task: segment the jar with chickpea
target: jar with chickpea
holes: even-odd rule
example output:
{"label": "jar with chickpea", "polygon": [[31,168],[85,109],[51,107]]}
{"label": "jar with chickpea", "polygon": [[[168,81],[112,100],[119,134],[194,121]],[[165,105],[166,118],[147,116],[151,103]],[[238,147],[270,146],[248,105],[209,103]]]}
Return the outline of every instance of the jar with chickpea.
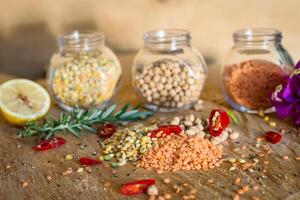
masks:
{"label": "jar with chickpea", "polygon": [[205,62],[199,52],[192,47],[190,43],[191,38],[189,32],[184,30],[172,29],[168,29],[166,30],[162,30],[146,32],[144,35],[144,48],[141,49],[135,59],[132,72],[133,82],[133,86],[138,98],[145,108],[154,111],[166,112],[189,108],[195,104],[199,98],[205,82],[207,71]]}

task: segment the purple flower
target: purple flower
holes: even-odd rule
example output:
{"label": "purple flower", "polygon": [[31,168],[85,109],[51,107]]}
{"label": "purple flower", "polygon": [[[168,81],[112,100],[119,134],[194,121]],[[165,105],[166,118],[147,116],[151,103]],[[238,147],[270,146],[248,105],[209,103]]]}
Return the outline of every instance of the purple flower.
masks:
{"label": "purple flower", "polygon": [[271,100],[275,108],[278,117],[283,118],[290,118],[294,121],[296,125],[300,125],[300,60],[295,67],[295,68],[291,75],[286,78],[283,84],[279,85],[274,92],[271,97]]}

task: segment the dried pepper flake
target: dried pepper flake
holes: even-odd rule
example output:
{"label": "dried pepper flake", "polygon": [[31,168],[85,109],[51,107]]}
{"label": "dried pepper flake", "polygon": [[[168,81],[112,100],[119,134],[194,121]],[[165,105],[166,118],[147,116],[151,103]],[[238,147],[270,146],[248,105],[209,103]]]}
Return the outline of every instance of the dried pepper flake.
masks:
{"label": "dried pepper flake", "polygon": [[269,131],[265,133],[265,138],[267,141],[273,143],[271,144],[275,144],[279,143],[282,137],[281,134],[277,133],[278,132]]}
{"label": "dried pepper flake", "polygon": [[148,134],[151,138],[158,138],[163,136],[172,134],[172,133],[174,134],[178,134],[184,130],[178,125],[162,125],[164,126],[160,126],[159,128],[152,131]]}
{"label": "dried pepper flake", "polygon": [[51,149],[53,149],[65,144],[66,142],[66,140],[64,138],[60,137],[54,137],[52,138],[51,138],[47,140],[45,140],[34,146],[33,149],[37,151],[45,151]]}
{"label": "dried pepper flake", "polygon": [[83,165],[88,165],[86,166],[90,165],[94,165],[102,163],[101,162],[95,159],[87,157],[81,157],[79,160],[80,164]]}
{"label": "dried pepper flake", "polygon": [[153,179],[145,179],[143,180],[139,180],[131,182],[126,183],[121,185],[120,192],[121,194],[126,195],[134,195],[144,193],[146,192],[148,187],[155,184],[156,181]]}
{"label": "dried pepper flake", "polygon": [[209,119],[209,130],[211,135],[215,137],[220,135],[223,131],[224,130],[226,129],[230,122],[230,119],[226,111],[225,111],[221,109],[215,109],[211,111]]}
{"label": "dried pepper flake", "polygon": [[111,123],[109,123],[101,125],[98,129],[98,135],[102,138],[108,138],[112,136],[116,131],[117,129],[115,125]]}

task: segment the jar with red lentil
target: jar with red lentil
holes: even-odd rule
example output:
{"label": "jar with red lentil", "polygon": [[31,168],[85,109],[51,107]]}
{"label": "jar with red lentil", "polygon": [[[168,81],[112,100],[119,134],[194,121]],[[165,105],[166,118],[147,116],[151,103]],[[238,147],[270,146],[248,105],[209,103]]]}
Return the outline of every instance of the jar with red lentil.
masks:
{"label": "jar with red lentil", "polygon": [[74,31],[74,32],[63,34],[58,36],[58,51],[52,56],[48,73],[48,81],[50,92],[59,106],[65,110],[70,111],[75,107],[86,109],[97,107],[102,107],[108,104],[116,91],[121,74],[121,67],[116,55],[104,44],[104,34],[99,32],[82,32]]}
{"label": "jar with red lentil", "polygon": [[135,59],[132,70],[132,83],[138,98],[141,103],[146,108],[153,111],[157,111],[166,112],[189,108],[199,99],[206,77],[207,71],[205,61],[197,50],[191,46],[191,37],[189,32],[185,30],[175,29],[166,29],[147,32],[144,35],[144,46],[138,53]]}
{"label": "jar with red lentil", "polygon": [[242,29],[233,33],[234,45],[223,60],[220,81],[222,90],[227,103],[234,108],[242,112],[257,113],[259,110],[267,113],[274,111],[270,98],[271,94],[275,90],[276,86],[280,84],[291,71],[293,68],[293,63],[291,58],[288,53],[281,44],[282,35],[280,31],[267,28],[254,28],[250,29]]}

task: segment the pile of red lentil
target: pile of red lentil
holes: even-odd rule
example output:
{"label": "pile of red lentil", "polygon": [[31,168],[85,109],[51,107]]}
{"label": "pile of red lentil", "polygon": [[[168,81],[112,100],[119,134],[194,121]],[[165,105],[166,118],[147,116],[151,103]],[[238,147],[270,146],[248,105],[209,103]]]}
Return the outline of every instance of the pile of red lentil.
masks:
{"label": "pile of red lentil", "polygon": [[137,166],[149,170],[154,170],[160,173],[166,171],[189,170],[205,170],[212,169],[215,167],[220,166],[222,155],[222,145],[214,145],[207,139],[203,139],[197,136],[188,136],[185,134],[181,134],[177,135],[173,134],[158,140],[152,149],[147,152],[141,159]]}

